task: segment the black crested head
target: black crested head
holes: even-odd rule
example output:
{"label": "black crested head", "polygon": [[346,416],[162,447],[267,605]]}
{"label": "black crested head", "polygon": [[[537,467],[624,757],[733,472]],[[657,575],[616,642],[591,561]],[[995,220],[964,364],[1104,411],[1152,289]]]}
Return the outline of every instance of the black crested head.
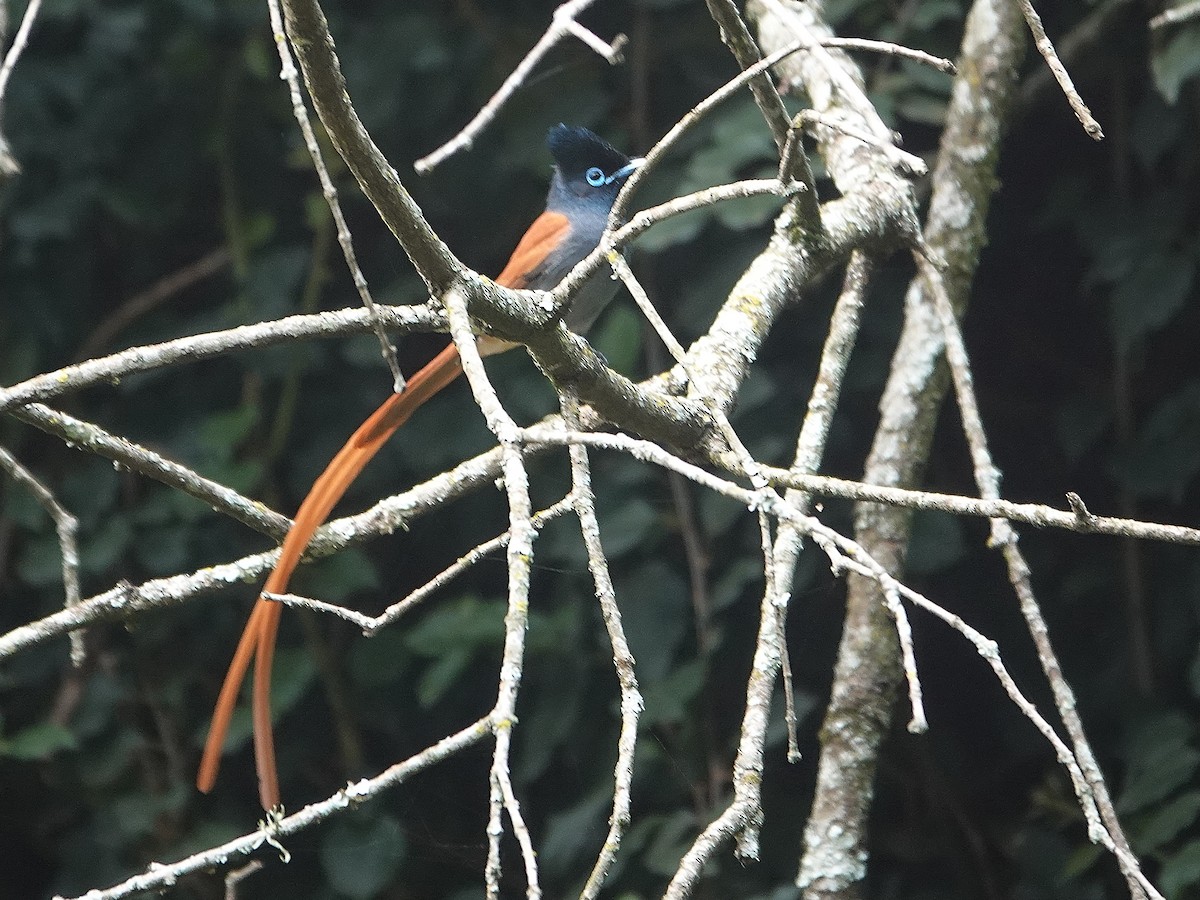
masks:
{"label": "black crested head", "polygon": [[589,168],[598,167],[608,176],[630,164],[630,159],[591,131],[585,127],[560,124],[551,128],[547,135],[547,145],[556,165],[568,181],[584,175]]}

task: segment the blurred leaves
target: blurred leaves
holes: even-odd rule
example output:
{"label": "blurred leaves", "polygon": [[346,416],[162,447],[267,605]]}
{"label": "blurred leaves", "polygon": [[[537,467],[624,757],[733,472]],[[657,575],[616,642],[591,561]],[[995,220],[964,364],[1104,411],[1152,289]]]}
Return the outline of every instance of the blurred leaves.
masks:
{"label": "blurred leaves", "polygon": [[0,737],[0,755],[23,761],[42,760],[61,750],[69,750],[77,748],[77,742],[73,734],[63,726],[50,722],[27,726],[10,737]]}
{"label": "blurred leaves", "polygon": [[375,897],[391,880],[405,855],[406,845],[399,822],[393,817],[384,814],[371,817],[338,818],[323,836],[320,849],[321,864],[330,885],[339,895],[359,900]]}
{"label": "blurred leaves", "polygon": [[1194,24],[1162,29],[1167,37],[1153,49],[1150,60],[1154,83],[1159,92],[1168,103],[1175,104],[1179,99],[1181,87],[1200,72],[1200,31]]}

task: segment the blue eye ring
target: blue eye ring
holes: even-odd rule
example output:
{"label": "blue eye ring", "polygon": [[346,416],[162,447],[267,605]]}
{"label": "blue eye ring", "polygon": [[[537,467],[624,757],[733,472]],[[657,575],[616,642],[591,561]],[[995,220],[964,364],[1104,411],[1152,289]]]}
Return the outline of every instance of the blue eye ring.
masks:
{"label": "blue eye ring", "polygon": [[587,183],[593,187],[599,187],[606,183],[607,180],[604,171],[599,167],[594,166],[585,171],[585,179]]}

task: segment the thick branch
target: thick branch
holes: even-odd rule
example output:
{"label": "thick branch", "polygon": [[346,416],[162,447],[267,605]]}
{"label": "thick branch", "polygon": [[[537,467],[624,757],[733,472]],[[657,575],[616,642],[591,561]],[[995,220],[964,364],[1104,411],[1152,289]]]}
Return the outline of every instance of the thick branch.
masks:
{"label": "thick branch", "polygon": [[[901,675],[898,645],[893,637],[878,582],[854,574],[849,581],[846,619],[831,699],[822,733],[822,752],[812,813],[806,830],[804,856],[798,879],[808,900],[859,897],[867,858],[866,828],[879,745],[891,720],[892,700]],[[1023,45],[1020,15],[1011,0],[979,0],[970,14],[937,165],[925,239],[948,261],[952,296],[962,309],[983,241],[985,218],[994,184],[1000,134],[1015,86],[1015,70]],[[907,296],[905,325],[881,403],[881,419],[867,467],[865,481],[892,486],[913,486],[918,482],[929,450],[933,426],[946,389],[940,328],[916,283]],[[901,571],[912,515],[906,511],[864,504],[857,514],[857,539],[894,575]]]}

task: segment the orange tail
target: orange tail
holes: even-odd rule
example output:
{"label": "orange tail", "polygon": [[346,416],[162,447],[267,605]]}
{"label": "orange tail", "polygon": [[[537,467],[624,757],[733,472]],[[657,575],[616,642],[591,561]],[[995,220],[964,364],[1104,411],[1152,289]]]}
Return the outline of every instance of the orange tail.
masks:
{"label": "orange tail", "polygon": [[[461,364],[455,347],[451,344],[409,380],[403,392],[391,395],[352,435],[315,483],[301,505],[281,549],[279,560],[262,589],[267,593],[285,593],[292,574],[316,530],[325,522],[330,512],[367,463],[413,412],[460,374]],[[260,798],[265,811],[280,804],[270,709],[271,668],[282,605],[260,597],[256,602],[240,640],[217,701],[196,781],[199,790],[208,793],[216,781],[222,749],[239,693],[252,659],[256,661],[253,685],[253,729]]]}

